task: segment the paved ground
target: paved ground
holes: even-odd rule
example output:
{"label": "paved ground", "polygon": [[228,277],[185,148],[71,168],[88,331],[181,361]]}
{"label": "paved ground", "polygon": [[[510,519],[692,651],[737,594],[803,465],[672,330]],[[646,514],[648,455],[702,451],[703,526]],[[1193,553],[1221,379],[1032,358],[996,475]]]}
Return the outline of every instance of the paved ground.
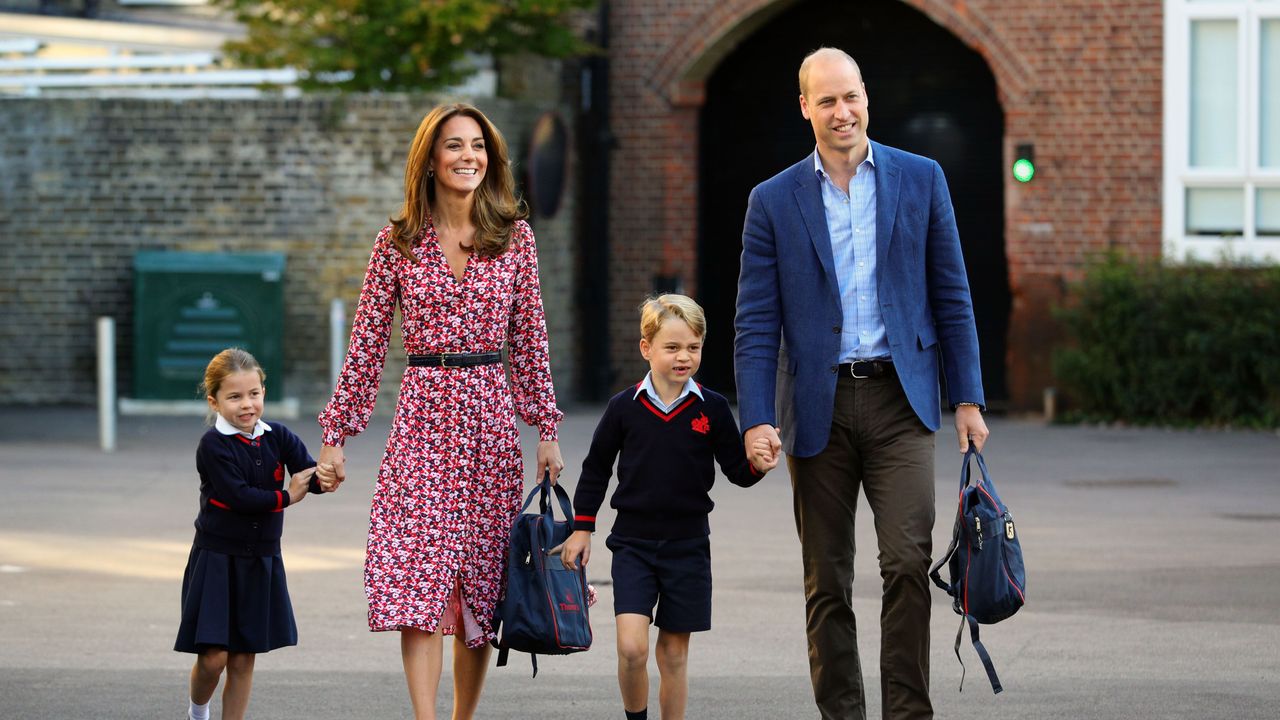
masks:
{"label": "paved ground", "polygon": [[[956,692],[961,670],[950,650],[957,619],[940,593],[935,593],[932,679],[938,718],[1276,718],[1280,711],[1280,435],[1265,433],[1044,427],[1034,422],[995,419],[987,460],[1020,525],[1029,569],[1029,605],[1013,619],[983,631],[1007,691],[993,698],[970,647],[961,646],[970,670],[963,694]],[[172,652],[181,575],[197,503],[192,454],[202,427],[198,418],[123,418],[119,452],[97,452],[95,418],[82,410],[0,409],[0,718],[179,718],[191,658]],[[339,494],[311,499],[289,513],[284,550],[302,642],[259,658],[251,716],[262,718],[408,718],[395,635],[366,632],[360,568],[372,478],[386,434],[385,418],[348,446],[350,480]],[[750,491],[719,483],[712,533],[716,589],[714,631],[695,637],[691,661],[691,720],[815,718],[808,687],[799,565],[785,469]],[[603,611],[594,615],[597,649],[576,656],[545,659],[538,679],[531,679],[521,656],[491,674],[481,711],[482,718],[621,718],[615,682],[609,587],[600,582]],[[863,513],[855,602],[859,613],[870,717],[878,718],[878,587],[869,514]],[[569,470],[580,465],[598,409],[572,412],[562,431]],[[938,496],[953,494],[959,462],[950,433],[939,435]],[[591,578],[608,579],[608,555],[598,537]],[[942,508],[934,544],[945,548],[951,509]],[[318,430],[297,422],[305,440],[318,445]]]}

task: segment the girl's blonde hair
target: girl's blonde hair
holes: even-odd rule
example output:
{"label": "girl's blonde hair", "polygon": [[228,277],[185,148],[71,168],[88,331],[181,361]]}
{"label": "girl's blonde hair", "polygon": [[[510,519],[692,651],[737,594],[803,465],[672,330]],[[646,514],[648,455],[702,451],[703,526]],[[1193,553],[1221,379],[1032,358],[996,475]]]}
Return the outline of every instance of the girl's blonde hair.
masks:
{"label": "girl's blonde hair", "polygon": [[239,372],[256,370],[260,381],[265,384],[266,374],[252,354],[240,348],[232,347],[219,352],[210,362],[206,368],[203,380],[199,387],[201,394],[207,397],[216,397],[217,393],[226,377]]}
{"label": "girl's blonde hair", "polygon": [[698,337],[706,339],[706,323],[704,310],[699,304],[687,296],[679,294],[664,294],[659,296],[647,298],[639,307],[641,314],[640,328],[642,338],[651,342],[666,320],[673,317],[683,320]]}
{"label": "girl's blonde hair", "polygon": [[480,186],[476,189],[471,219],[476,229],[474,249],[478,256],[495,256],[503,254],[510,245],[514,223],[529,216],[526,205],[515,198],[513,177],[506,142],[498,130],[479,109],[463,102],[437,106],[426,115],[418,127],[406,162],[404,185],[404,203],[398,216],[392,217],[392,241],[402,255],[412,260],[412,246],[419,238],[435,197],[435,179],[428,174],[429,161],[444,124],[457,115],[474,119],[481,128],[488,160],[486,172]]}

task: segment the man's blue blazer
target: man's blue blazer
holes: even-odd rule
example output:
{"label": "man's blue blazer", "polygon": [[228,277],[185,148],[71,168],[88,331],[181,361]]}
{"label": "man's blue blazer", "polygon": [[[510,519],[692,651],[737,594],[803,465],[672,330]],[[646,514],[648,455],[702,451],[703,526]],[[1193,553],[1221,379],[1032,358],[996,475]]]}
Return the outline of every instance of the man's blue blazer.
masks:
{"label": "man's blue blazer", "polygon": [[[752,189],[744,227],[735,327],[735,371],[742,429],[766,423],[781,426],[784,452],[799,457],[811,457],[826,448],[833,412],[843,313],[819,179],[811,156]],[[908,400],[924,426],[935,432],[940,426],[939,355],[951,403],[974,402],[985,406],[972,304],[951,200],[942,169],[932,160],[874,142],[876,185],[876,273],[879,301],[895,368]]]}

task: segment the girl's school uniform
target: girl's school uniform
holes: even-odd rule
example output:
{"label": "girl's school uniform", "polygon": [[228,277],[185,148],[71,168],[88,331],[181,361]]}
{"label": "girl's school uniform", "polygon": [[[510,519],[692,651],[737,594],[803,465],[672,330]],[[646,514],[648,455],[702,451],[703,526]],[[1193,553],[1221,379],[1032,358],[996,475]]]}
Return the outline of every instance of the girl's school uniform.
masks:
{"label": "girl's school uniform", "polygon": [[[174,650],[197,653],[208,647],[222,647],[234,652],[260,653],[297,643],[297,633],[280,550],[284,510],[291,501],[286,486],[291,475],[316,465],[302,441],[283,424],[259,421],[252,434],[242,433],[220,416],[199,442],[196,458],[200,484],[200,510],[195,522],[196,532],[182,583],[182,617]],[[310,492],[321,492],[318,482],[312,478]]]}

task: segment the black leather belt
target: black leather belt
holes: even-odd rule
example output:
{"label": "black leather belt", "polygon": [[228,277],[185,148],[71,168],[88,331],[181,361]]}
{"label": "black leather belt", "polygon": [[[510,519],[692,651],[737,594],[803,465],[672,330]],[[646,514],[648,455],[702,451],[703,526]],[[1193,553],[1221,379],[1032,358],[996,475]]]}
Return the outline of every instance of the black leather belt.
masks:
{"label": "black leather belt", "polygon": [[849,363],[843,363],[838,366],[838,374],[850,376],[857,379],[863,379],[880,377],[892,374],[895,370],[891,360],[860,360]]}
{"label": "black leather belt", "polygon": [[498,363],[502,361],[502,355],[500,351],[481,353],[454,353],[444,354],[408,355],[408,365],[418,367],[440,367],[461,368]]}

